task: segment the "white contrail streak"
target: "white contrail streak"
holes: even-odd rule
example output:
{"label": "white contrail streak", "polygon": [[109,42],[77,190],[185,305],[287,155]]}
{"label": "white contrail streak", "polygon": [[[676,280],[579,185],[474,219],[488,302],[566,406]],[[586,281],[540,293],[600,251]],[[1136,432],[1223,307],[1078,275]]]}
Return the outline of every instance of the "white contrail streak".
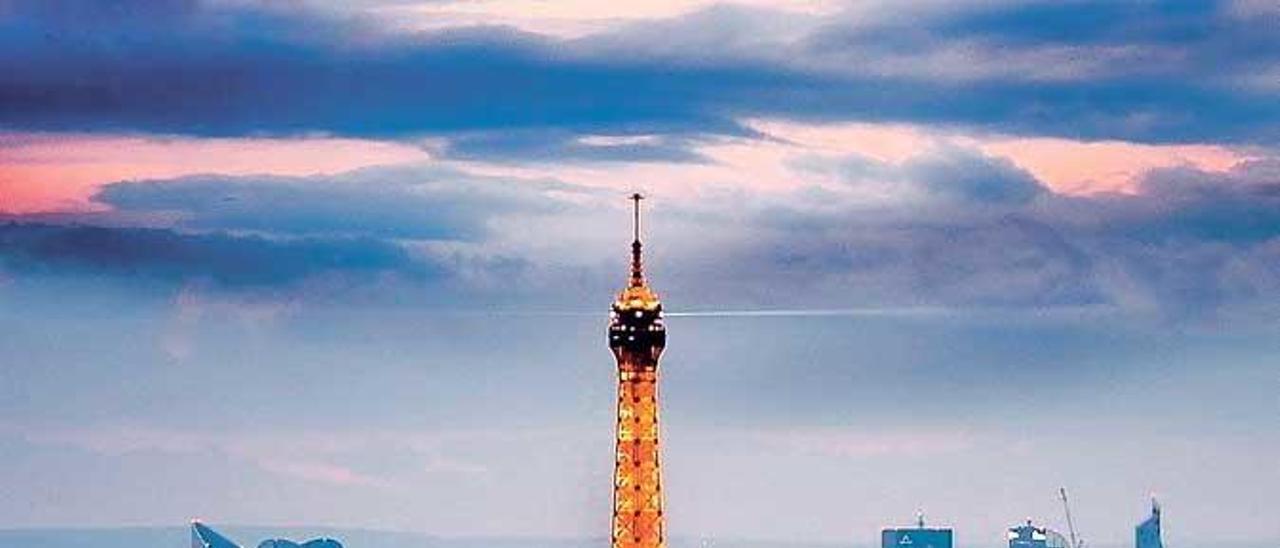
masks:
{"label": "white contrail streak", "polygon": [[[783,317],[915,317],[938,316],[957,313],[955,309],[935,307],[887,307],[879,308],[803,309],[746,309],[665,311],[663,316],[684,318]],[[503,310],[438,310],[433,312],[440,315],[467,316],[540,317],[595,317],[607,315],[607,311],[588,312],[584,311],[549,310]]]}
{"label": "white contrail streak", "polygon": [[[670,318],[803,318],[807,317],[930,318],[960,317],[991,320],[1040,320],[1102,318],[1122,312],[1111,306],[1084,305],[1080,306],[1059,306],[1024,309],[939,307],[935,306],[905,307],[866,307],[819,309],[738,309],[666,310],[664,316]],[[433,314],[462,317],[607,317],[607,310],[592,311],[541,309],[495,309],[491,310],[435,310]]]}
{"label": "white contrail streak", "polygon": [[703,318],[838,317],[931,318],[962,317],[977,320],[1004,321],[1055,321],[1060,320],[1101,319],[1124,313],[1119,308],[1107,305],[1082,305],[1078,306],[1056,306],[1019,309],[993,308],[963,308],[930,306],[910,307],[874,307],[819,309],[761,309],[668,311],[663,315],[674,318]]}
{"label": "white contrail streak", "polygon": [[663,315],[669,317],[812,317],[835,316],[864,316],[873,317],[896,316],[938,316],[953,313],[951,309],[935,307],[892,307],[888,308],[852,308],[830,309],[758,309],[736,310],[700,310],[667,312]]}

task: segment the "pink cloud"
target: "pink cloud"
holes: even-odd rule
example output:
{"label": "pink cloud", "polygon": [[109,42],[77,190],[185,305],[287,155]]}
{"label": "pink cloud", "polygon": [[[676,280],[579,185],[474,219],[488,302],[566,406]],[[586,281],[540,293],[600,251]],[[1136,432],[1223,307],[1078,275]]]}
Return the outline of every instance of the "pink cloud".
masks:
{"label": "pink cloud", "polygon": [[[849,123],[833,124],[808,124],[785,121],[756,119],[743,122],[770,138],[713,138],[696,146],[696,151],[710,161],[700,164],[622,163],[567,165],[542,162],[497,165],[474,162],[460,164],[467,170],[490,175],[534,178],[549,177],[580,185],[621,190],[642,189],[669,200],[692,201],[738,192],[759,193],[784,193],[820,185],[867,203],[890,203],[902,197],[855,191],[839,170],[825,171],[799,168],[802,164],[826,161],[834,165],[851,154],[895,166],[947,146],[970,147],[990,156],[1004,158],[1027,171],[1055,192],[1066,194],[1089,194],[1103,192],[1133,192],[1140,177],[1152,169],[1185,166],[1211,172],[1225,172],[1251,157],[1247,151],[1222,146],[1201,144],[1147,144],[1117,141],[1084,141],[1056,138],[1032,138],[972,133],[951,128],[898,124]],[[863,187],[901,193],[907,187],[893,184]]]}
{"label": "pink cloud", "polygon": [[1205,171],[1224,173],[1250,157],[1238,151],[1215,145],[1155,145],[1114,141],[1088,142],[1047,138],[1006,138],[987,140],[976,139],[976,146],[986,154],[1006,157],[1058,192],[1070,194],[1086,194],[1104,192],[1133,192],[1140,177],[1152,169],[1186,166]]}
{"label": "pink cloud", "polygon": [[[944,145],[969,147],[1013,162],[1058,193],[1133,192],[1138,179],[1151,169],[1184,166],[1220,173],[1251,157],[1244,150],[1205,144],[1167,145],[1109,141],[1090,142],[1056,138],[1034,138],[968,133],[952,128],[899,124],[848,123],[808,124],[776,120],[751,119],[742,122],[771,138],[711,138],[694,147],[708,162],[695,164],[642,162],[590,163],[529,162],[492,164],[481,161],[455,161],[450,164],[477,175],[552,178],[579,185],[625,191],[640,189],[670,201],[692,202],[745,193],[786,193],[818,185],[868,203],[890,203],[903,196],[882,196],[876,192],[898,192],[903,185],[864,185],[854,190],[838,171],[805,170],[798,167],[805,162],[831,160],[857,155],[890,165],[900,164]],[[433,158],[427,147],[401,143],[329,138],[268,139],[209,139],[69,134],[0,134],[0,213],[92,210],[98,206],[87,199],[103,184],[119,180],[178,177],[197,173],[299,175],[334,173],[367,166],[420,161]],[[612,143],[609,136],[587,137],[587,142]]]}
{"label": "pink cloud", "polygon": [[944,143],[975,148],[990,156],[1005,158],[1027,171],[1054,191],[1065,194],[1087,194],[1103,192],[1133,192],[1141,176],[1152,169],[1186,166],[1210,172],[1225,172],[1251,157],[1247,152],[1223,146],[1200,144],[1148,144],[1118,141],[1085,141],[1057,138],[1034,138],[966,133],[953,129],[895,124],[869,124],[857,123],[816,125],[760,120],[749,123],[752,127],[789,143],[803,153],[834,157],[856,153],[885,163],[900,163]]}
{"label": "pink cloud", "polygon": [[1035,138],[965,133],[959,130],[897,124],[803,124],[765,120],[750,121],[753,128],[790,143],[810,154],[833,156],[856,154],[889,163],[899,163],[941,144],[947,143],[976,148],[989,155],[1006,158],[1027,171],[1056,192],[1068,194],[1085,194],[1101,192],[1132,192],[1140,176],[1152,169],[1185,166],[1213,172],[1225,172],[1250,157],[1247,153],[1224,146],[1200,144],[1148,144],[1118,141],[1085,141],[1057,138]]}
{"label": "pink cloud", "polygon": [[214,173],[230,175],[268,174],[277,175],[309,175],[341,172],[366,166],[420,161],[430,156],[421,148],[407,144],[349,139],[322,138],[271,139],[265,138],[211,139],[71,134],[0,134],[0,213],[30,213],[50,211],[88,211],[97,207],[87,200],[100,185],[121,180],[175,177],[199,173]]}
{"label": "pink cloud", "polygon": [[772,120],[753,120],[748,122],[749,126],[763,133],[784,141],[806,152],[824,155],[845,155],[854,153],[887,163],[900,163],[930,147],[933,140],[943,134],[924,127],[901,124],[880,124],[858,123],[834,124],[802,124]]}
{"label": "pink cloud", "polygon": [[433,30],[456,26],[479,25],[506,25],[529,31],[567,38],[581,37],[642,20],[668,19],[687,15],[693,12],[723,4],[770,9],[779,14],[832,14],[843,6],[832,0],[668,0],[650,0],[632,3],[602,2],[591,0],[560,0],[553,2],[538,0],[465,0],[439,2],[394,4],[377,8],[373,12],[395,27],[411,30]]}

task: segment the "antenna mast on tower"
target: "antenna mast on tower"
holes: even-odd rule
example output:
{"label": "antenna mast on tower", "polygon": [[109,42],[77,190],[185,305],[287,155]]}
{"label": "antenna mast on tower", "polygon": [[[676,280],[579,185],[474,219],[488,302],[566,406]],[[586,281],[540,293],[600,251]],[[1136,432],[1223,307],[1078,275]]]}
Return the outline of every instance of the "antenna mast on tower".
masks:
{"label": "antenna mast on tower", "polygon": [[644,283],[642,265],[642,244],[640,240],[641,225],[640,214],[640,202],[645,197],[638,193],[635,193],[629,197],[633,201],[634,209],[633,234],[631,272],[630,274],[629,287],[640,287],[645,285]]}

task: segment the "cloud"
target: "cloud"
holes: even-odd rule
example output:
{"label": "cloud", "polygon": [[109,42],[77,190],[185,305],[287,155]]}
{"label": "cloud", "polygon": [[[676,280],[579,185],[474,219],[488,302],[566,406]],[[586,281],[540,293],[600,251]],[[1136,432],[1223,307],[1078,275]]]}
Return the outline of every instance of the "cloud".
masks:
{"label": "cloud", "polygon": [[[1260,20],[1229,16],[1226,8],[1210,3],[1193,10],[1154,6],[1119,7],[1090,3],[1061,8],[1016,4],[939,11],[918,19],[805,13],[778,14],[762,8],[720,7],[568,40],[494,27],[458,27],[417,34],[387,31],[373,18],[241,3],[214,3],[182,8],[162,25],[149,12],[94,19],[95,26],[67,29],[68,21],[21,3],[0,20],[0,113],[10,127],[54,131],[135,131],[210,136],[333,134],[387,138],[464,134],[476,131],[549,130],[586,135],[719,135],[744,133],[738,120],[750,117],[908,122],[970,126],[1012,134],[1165,142],[1275,143],[1280,107],[1269,96],[1239,82],[1274,67],[1280,46]],[[681,152],[646,148],[619,150],[567,147],[570,158],[673,159]],[[545,154],[549,149],[526,143],[463,140],[453,147],[458,153]],[[787,32],[770,32],[779,21],[800,21]]]}
{"label": "cloud", "polygon": [[387,273],[425,278],[440,276],[439,267],[413,257],[406,249],[390,243],[367,238],[319,237],[279,240],[256,236],[236,236],[223,233],[187,234],[165,229],[46,225],[9,223],[0,227],[0,265],[10,272],[28,274],[56,274],[77,273],[90,276],[108,275],[131,279],[205,282],[230,288],[270,287],[291,284],[330,275],[370,280]]}
{"label": "cloud", "polygon": [[[71,275],[120,281],[161,281],[163,289],[189,288],[255,292],[325,288],[326,294],[343,288],[370,298],[440,302],[465,302],[480,307],[486,295],[510,302],[557,284],[558,275],[572,275],[576,266],[533,261],[530,250],[511,248],[528,239],[530,226],[569,221],[585,216],[604,191],[538,178],[490,177],[426,164],[361,169],[333,175],[285,176],[190,176],[164,180],[128,181],[105,185],[93,198],[104,210],[94,212],[0,217],[0,263],[7,275],[25,278],[46,275]],[[413,290],[406,294],[385,288],[392,285]]]}
{"label": "cloud", "polygon": [[829,154],[800,154],[788,161],[789,166],[799,173],[827,183],[810,203],[817,215],[837,204],[822,194],[829,192],[843,196],[845,202],[858,203],[860,207],[887,206],[889,211],[895,206],[911,206],[994,207],[1026,204],[1050,192],[1034,175],[1016,165],[1008,158],[988,155],[978,149],[939,139],[932,141],[922,141],[900,158],[882,159],[858,153],[837,155]]}
{"label": "cloud", "polygon": [[[761,212],[768,219],[757,219],[739,243],[718,257],[695,257],[689,267],[677,265],[676,280],[687,268],[710,269],[733,276],[680,296],[711,307],[721,298],[739,306],[797,306],[820,309],[847,306],[942,306],[962,308],[1007,307],[1022,309],[1113,305],[1096,276],[1095,256],[1062,227],[1015,212],[962,213],[933,208],[887,216],[852,208],[822,219],[797,222],[777,211]],[[757,302],[740,302],[744,297]]]}
{"label": "cloud", "polygon": [[1250,243],[1264,241],[1276,237],[1280,229],[1280,162],[1273,158],[1246,162],[1226,174],[1209,174],[1192,168],[1174,168],[1152,171],[1141,182],[1142,191],[1151,198],[1131,219],[1135,236],[1150,241],[1204,240],[1237,243]]}
{"label": "cloud", "polygon": [[251,231],[287,236],[310,235],[364,236],[388,239],[471,241],[481,239],[488,230],[487,224],[493,217],[516,212],[527,214],[550,214],[571,207],[570,202],[552,197],[555,192],[586,194],[587,190],[546,180],[525,180],[482,177],[454,170],[423,165],[361,169],[332,176],[284,177],[260,176],[237,177],[206,175],[154,181],[120,182],[106,185],[93,197],[96,202],[109,206],[118,214],[152,215],[165,214],[176,216],[178,225],[189,229]]}
{"label": "cloud", "polygon": [[1045,193],[1047,189],[1029,173],[1004,158],[992,157],[971,150],[952,148],[911,160],[901,167],[905,176],[921,182],[930,193],[952,199],[980,203],[1005,204],[1019,204],[1026,203]]}
{"label": "cloud", "polygon": [[441,152],[448,158],[478,160],[492,162],[510,161],[551,163],[578,162],[637,162],[692,163],[704,162],[708,160],[693,150],[697,139],[688,136],[643,134],[639,135],[596,135],[554,130],[525,130],[519,131],[481,132],[454,136],[447,140]]}
{"label": "cloud", "polygon": [[91,195],[104,183],[129,180],[166,179],[197,173],[217,173],[223,175],[310,175],[342,172],[367,166],[419,162],[428,158],[428,152],[415,143],[323,138],[269,139],[259,138],[211,139],[166,136],[27,133],[0,133],[0,192],[5,198],[0,204],[0,213],[23,213],[57,210],[92,210]]}
{"label": "cloud", "polygon": [[1280,237],[1280,193],[1274,159],[1246,162],[1223,174],[1187,168],[1153,170],[1141,181],[1139,193],[1066,196],[1050,192],[1024,172],[973,151],[943,149],[894,163],[854,157],[838,171],[855,188],[867,186],[867,173],[901,191],[899,199],[867,203],[862,194],[828,190],[798,191],[746,212],[731,243],[693,253],[675,276],[733,272],[721,285],[688,292],[694,299],[768,299],[781,305],[801,303],[809,307],[939,305],[965,307],[1107,307],[1182,320],[1199,320],[1245,310],[1273,314],[1269,293],[1278,282],[1273,256]]}
{"label": "cloud", "polygon": [[[1265,313],[1280,282],[1273,264],[1280,232],[1279,170],[1274,159],[1264,155],[1222,172],[1187,166],[1149,170],[1128,194],[1067,195],[1055,192],[1009,160],[955,140],[922,141],[914,152],[883,156],[802,154],[779,166],[796,184],[793,188],[716,191],[716,185],[700,183],[689,199],[663,199],[661,217],[648,227],[657,245],[650,260],[666,295],[686,309],[810,308],[1103,309],[1192,321],[1238,313]],[[118,228],[14,224],[3,228],[5,265],[11,274],[78,272],[208,283],[227,289],[298,286],[312,280],[397,280],[395,296],[484,307],[484,303],[573,303],[587,287],[606,294],[621,276],[625,234],[609,235],[622,207],[613,192],[539,178],[496,177],[430,166],[409,166],[305,177],[192,177],[108,185],[96,198],[111,210],[89,218]],[[129,228],[129,218],[166,219],[168,224],[156,229]]]}
{"label": "cloud", "polygon": [[28,17],[51,23],[72,26],[82,26],[89,22],[132,23],[160,23],[178,20],[197,12],[202,0],[114,0],[106,3],[89,0],[54,0],[42,1],[6,0],[0,7],[0,13],[12,17]]}
{"label": "cloud", "polygon": [[635,4],[602,5],[591,1],[567,0],[550,5],[530,4],[521,0],[502,0],[464,1],[444,0],[411,4],[394,0],[378,2],[373,0],[370,11],[385,17],[389,23],[413,29],[434,29],[443,27],[483,24],[499,24],[550,35],[571,38],[604,32],[632,23],[643,23],[679,16],[722,5],[743,6],[766,6],[785,14],[827,13],[837,11],[837,3],[829,0],[735,0],[728,2],[721,0],[656,0]]}

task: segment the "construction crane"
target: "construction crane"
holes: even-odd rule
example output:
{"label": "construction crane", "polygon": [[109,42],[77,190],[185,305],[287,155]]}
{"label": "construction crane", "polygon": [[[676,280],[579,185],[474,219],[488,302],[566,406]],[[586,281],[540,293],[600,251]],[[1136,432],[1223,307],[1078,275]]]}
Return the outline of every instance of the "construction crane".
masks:
{"label": "construction crane", "polygon": [[1071,548],[1084,548],[1084,539],[1078,537],[1073,521],[1069,505],[1067,493],[1065,487],[1061,487],[1059,491],[1060,497],[1062,501],[1070,537]]}

